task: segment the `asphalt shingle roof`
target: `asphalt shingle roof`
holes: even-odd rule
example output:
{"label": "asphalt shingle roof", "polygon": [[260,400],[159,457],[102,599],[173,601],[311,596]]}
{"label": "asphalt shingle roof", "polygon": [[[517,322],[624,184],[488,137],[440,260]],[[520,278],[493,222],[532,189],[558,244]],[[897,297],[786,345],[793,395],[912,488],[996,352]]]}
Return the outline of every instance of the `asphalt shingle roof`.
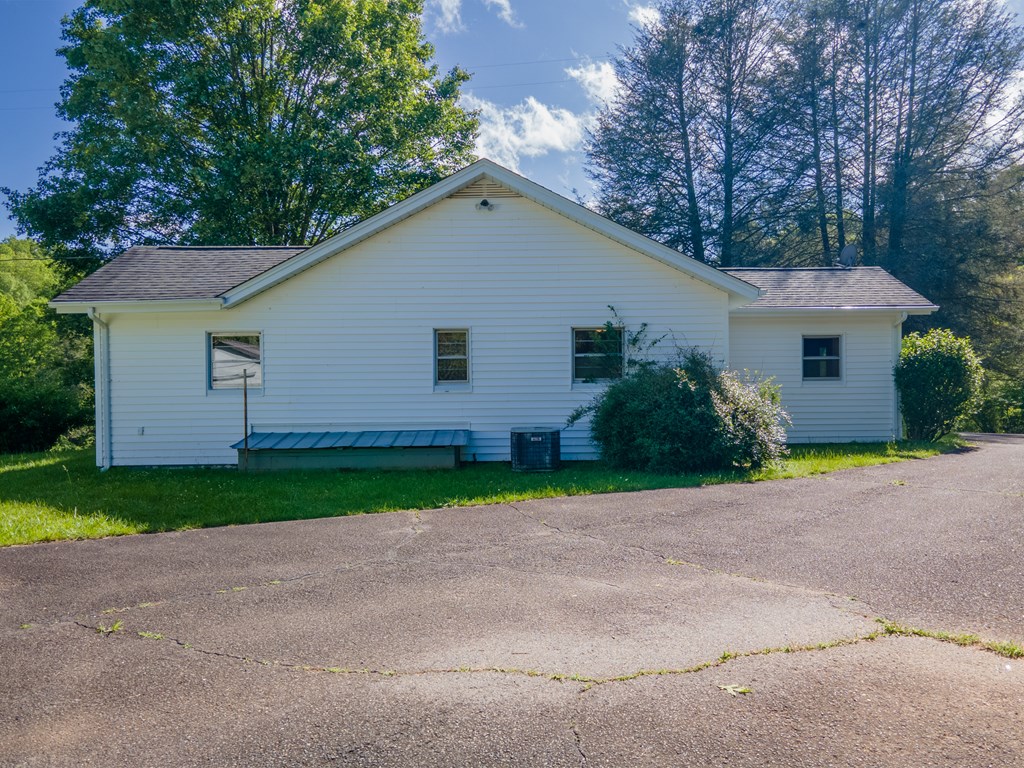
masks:
{"label": "asphalt shingle roof", "polygon": [[129,249],[54,299],[54,302],[133,301],[215,298],[284,261],[306,250],[306,246],[264,247],[219,247],[137,246]]}
{"label": "asphalt shingle roof", "polygon": [[867,308],[935,309],[934,304],[878,266],[848,268],[730,268],[722,270],[762,289],[764,294],[744,308],[758,309],[767,308],[789,309],[838,308],[850,307]]}
{"label": "asphalt shingle roof", "polygon": [[[123,302],[215,298],[306,250],[305,246],[257,247],[137,246],[128,250],[54,299],[55,302]],[[746,307],[754,309],[797,309],[854,307],[869,308],[934,308],[930,301],[878,267],[848,268],[729,268],[722,271],[762,289],[764,294]]]}

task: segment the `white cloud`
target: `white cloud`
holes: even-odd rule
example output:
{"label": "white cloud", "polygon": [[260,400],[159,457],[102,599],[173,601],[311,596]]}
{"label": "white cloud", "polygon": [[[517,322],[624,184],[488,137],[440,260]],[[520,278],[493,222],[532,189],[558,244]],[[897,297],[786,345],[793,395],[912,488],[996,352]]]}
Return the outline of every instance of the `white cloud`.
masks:
{"label": "white cloud", "polygon": [[613,65],[609,62],[596,62],[585,60],[579,66],[566,68],[565,73],[579,84],[590,104],[589,108],[579,112],[544,104],[531,95],[513,106],[502,106],[469,93],[462,95],[462,107],[478,111],[480,126],[476,146],[476,153],[517,171],[521,158],[542,156],[551,153],[575,153],[582,148],[587,129],[594,125],[598,109],[612,100],[619,85]]}
{"label": "white cloud", "polygon": [[564,69],[566,74],[578,82],[583,89],[589,101],[596,106],[603,106],[613,100],[619,84],[614,67],[611,62],[596,62],[585,61],[581,66]]}
{"label": "white cloud", "polygon": [[[459,32],[466,29],[461,15],[463,0],[428,0],[426,8],[435,25],[440,32],[447,34]],[[499,18],[510,26],[521,29],[522,25],[515,16],[510,0],[481,0],[487,7],[495,9]]]}
{"label": "white cloud", "polygon": [[578,150],[582,145],[589,116],[577,114],[567,109],[549,107],[531,96],[511,107],[503,107],[470,94],[465,94],[462,99],[462,106],[479,111],[480,129],[476,146],[476,153],[514,170],[518,170],[520,158],[541,156],[553,152],[570,152]]}
{"label": "white cloud", "polygon": [[435,18],[435,24],[441,32],[448,33],[452,33],[460,31],[464,28],[461,18],[461,4],[462,0],[432,0],[430,6],[436,9]]}
{"label": "white cloud", "polygon": [[660,21],[661,15],[656,6],[637,5],[630,3],[628,18],[634,24],[641,27],[646,27],[651,26]]}
{"label": "white cloud", "polygon": [[499,18],[510,26],[518,28],[523,26],[515,17],[511,4],[511,0],[483,0],[486,6],[496,8]]}

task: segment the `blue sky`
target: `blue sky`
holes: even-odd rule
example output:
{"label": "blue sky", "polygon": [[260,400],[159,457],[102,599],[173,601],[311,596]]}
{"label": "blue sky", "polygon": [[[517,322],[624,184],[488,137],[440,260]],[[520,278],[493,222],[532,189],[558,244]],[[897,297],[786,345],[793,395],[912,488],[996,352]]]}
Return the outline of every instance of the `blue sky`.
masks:
{"label": "blue sky", "polygon": [[[443,70],[459,64],[474,74],[465,91],[465,106],[480,110],[482,126],[477,153],[497,161],[562,194],[571,196],[574,188],[586,196],[591,191],[583,167],[582,141],[593,114],[615,84],[609,60],[619,45],[631,44],[635,25],[649,13],[655,0],[428,0],[423,22],[426,35],[435,45],[437,63]],[[68,0],[0,0],[0,185],[24,190],[35,183],[38,169],[54,151],[54,134],[63,128],[52,109],[66,72],[55,50],[60,44],[60,19],[81,3]],[[0,214],[0,238],[15,233],[5,211]],[[1024,0],[1011,0],[1008,5],[1017,13],[1024,11]]]}

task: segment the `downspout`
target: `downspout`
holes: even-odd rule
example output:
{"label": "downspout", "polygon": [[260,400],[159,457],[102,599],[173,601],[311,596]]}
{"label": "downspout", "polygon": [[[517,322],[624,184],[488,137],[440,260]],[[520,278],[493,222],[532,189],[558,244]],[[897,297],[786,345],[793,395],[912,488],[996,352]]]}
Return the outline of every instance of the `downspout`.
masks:
{"label": "downspout", "polygon": [[[908,317],[908,312],[902,312],[899,319],[893,326],[892,365],[893,373],[900,357],[902,338],[902,325]],[[893,435],[896,440],[903,440],[903,424],[901,414],[901,404],[898,390],[895,385],[895,379],[893,385],[894,425]]]}
{"label": "downspout", "polygon": [[97,455],[97,464],[102,472],[108,471],[112,462],[111,386],[109,353],[110,355],[109,325],[99,316],[94,307],[89,307],[87,315],[94,325],[95,380],[96,384],[95,399]]}

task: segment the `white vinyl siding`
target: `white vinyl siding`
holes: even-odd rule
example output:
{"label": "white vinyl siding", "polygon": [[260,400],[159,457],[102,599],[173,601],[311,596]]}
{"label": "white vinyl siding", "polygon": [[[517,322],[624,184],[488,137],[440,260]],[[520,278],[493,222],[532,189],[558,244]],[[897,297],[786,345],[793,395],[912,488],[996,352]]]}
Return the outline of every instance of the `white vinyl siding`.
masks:
{"label": "white vinyl siding", "polygon": [[[729,357],[728,298],[724,292],[633,251],[524,198],[503,198],[494,211],[476,211],[474,199],[447,199],[230,310],[120,315],[110,317],[111,345],[113,464],[233,463],[237,456],[227,447],[242,436],[241,391],[207,392],[206,333],[262,331],[264,389],[249,400],[249,422],[263,430],[458,426],[471,430],[471,441],[463,453],[466,460],[509,460],[509,428],[527,425],[562,427],[572,410],[590,401],[599,387],[573,387],[570,328],[599,327],[611,319],[611,304],[628,330],[648,322],[650,338],[666,337],[655,350],[669,360],[681,349],[699,346],[723,362]],[[435,381],[434,329],[470,329],[471,390],[439,391]],[[595,458],[585,422],[562,433],[564,459]]]}
{"label": "white vinyl siding", "polygon": [[[788,435],[793,442],[879,441],[892,439],[899,434],[892,373],[895,364],[893,335],[899,333],[899,315],[858,316],[855,312],[833,312],[800,317],[732,316],[730,331],[730,368],[770,375],[781,388],[782,403],[794,421]],[[837,378],[804,378],[804,338],[838,338],[841,375]]]}

